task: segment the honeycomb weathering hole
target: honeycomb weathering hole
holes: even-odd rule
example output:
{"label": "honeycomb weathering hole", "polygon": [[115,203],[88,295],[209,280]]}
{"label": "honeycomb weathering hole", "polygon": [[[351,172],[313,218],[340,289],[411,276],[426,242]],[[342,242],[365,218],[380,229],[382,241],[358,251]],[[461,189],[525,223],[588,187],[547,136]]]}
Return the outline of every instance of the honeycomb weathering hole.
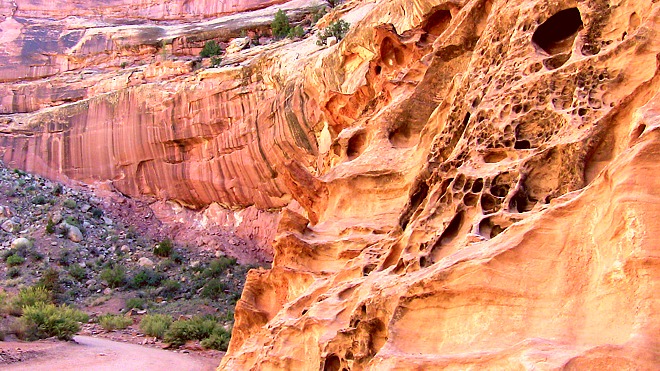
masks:
{"label": "honeycomb weathering hole", "polygon": [[358,157],[364,150],[366,146],[366,133],[362,132],[357,133],[349,139],[347,147],[347,151],[346,153],[349,160],[352,160]]}
{"label": "honeycomb weathering hole", "polygon": [[577,8],[570,8],[561,11],[552,16],[538,27],[532,38],[532,42],[549,54],[553,55],[568,51],[570,50],[577,33],[583,25],[580,13]]}
{"label": "honeycomb weathering hole", "polygon": [[452,19],[451,14],[449,10],[438,10],[429,17],[423,27],[424,31],[432,35],[438,36],[442,34],[446,30],[450,23]]}
{"label": "honeycomb weathering hole", "polygon": [[393,41],[389,38],[385,38],[382,42],[380,50],[380,55],[382,60],[387,66],[392,67],[396,65],[400,65],[404,63],[404,56],[402,51],[396,47]]}

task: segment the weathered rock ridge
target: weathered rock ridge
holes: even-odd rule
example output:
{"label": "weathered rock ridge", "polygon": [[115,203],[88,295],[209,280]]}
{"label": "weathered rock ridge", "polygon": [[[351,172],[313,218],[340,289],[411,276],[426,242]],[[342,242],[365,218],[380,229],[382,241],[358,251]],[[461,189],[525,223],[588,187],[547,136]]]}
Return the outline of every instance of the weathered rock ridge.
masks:
{"label": "weathered rock ridge", "polygon": [[[497,369],[657,369],[660,365],[658,281],[660,250],[655,238],[660,232],[658,160],[660,153],[660,130],[658,4],[652,1],[375,0],[346,2],[325,20],[341,17],[353,25],[344,41],[328,49],[317,46],[314,38],[260,46],[227,61],[224,68],[195,70],[186,61],[160,61],[113,72],[57,74],[44,80],[66,94],[66,79],[85,81],[87,91],[72,102],[46,95],[41,102],[4,104],[0,142],[4,162],[44,174],[90,182],[108,182],[126,194],[149,194],[200,209],[211,204],[234,208],[279,209],[272,270],[252,270],[237,308],[232,340],[221,370]],[[0,88],[12,92],[22,87],[26,99],[46,83],[14,78]]]}

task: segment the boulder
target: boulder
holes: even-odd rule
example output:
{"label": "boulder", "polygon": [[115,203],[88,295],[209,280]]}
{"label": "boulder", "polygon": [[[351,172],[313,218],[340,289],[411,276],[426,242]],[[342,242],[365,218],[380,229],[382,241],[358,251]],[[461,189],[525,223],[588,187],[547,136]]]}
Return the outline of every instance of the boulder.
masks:
{"label": "boulder", "polygon": [[251,40],[251,39],[247,37],[243,37],[241,38],[236,38],[230,41],[230,42],[226,49],[226,54],[230,54],[238,52],[246,48],[249,44]]}
{"label": "boulder", "polygon": [[67,224],[67,238],[73,242],[79,243],[78,242],[82,241],[83,237],[83,235],[79,228],[75,226]]}
{"label": "boulder", "polygon": [[11,220],[12,219],[6,219],[0,226],[1,229],[8,233],[12,233],[15,231],[14,230],[18,224]]}
{"label": "boulder", "polygon": [[154,264],[155,265],[153,261],[150,259],[146,257],[141,257],[140,259],[139,257],[137,264],[141,267],[153,268]]}
{"label": "boulder", "polygon": [[32,248],[32,243],[29,239],[21,237],[22,238],[17,238],[12,241],[11,246],[14,249]]}

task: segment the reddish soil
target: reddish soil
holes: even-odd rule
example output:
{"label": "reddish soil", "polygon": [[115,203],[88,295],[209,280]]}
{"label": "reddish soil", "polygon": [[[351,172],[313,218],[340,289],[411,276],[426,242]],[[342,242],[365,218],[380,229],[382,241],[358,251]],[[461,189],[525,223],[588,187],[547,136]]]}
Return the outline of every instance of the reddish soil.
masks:
{"label": "reddish soil", "polygon": [[171,351],[86,336],[76,336],[73,342],[62,342],[47,340],[29,343],[21,342],[0,342],[0,367],[4,370],[31,370],[35,371],[44,370],[142,370],[214,370],[219,364],[223,353],[217,352],[215,357],[206,357],[186,351]]}

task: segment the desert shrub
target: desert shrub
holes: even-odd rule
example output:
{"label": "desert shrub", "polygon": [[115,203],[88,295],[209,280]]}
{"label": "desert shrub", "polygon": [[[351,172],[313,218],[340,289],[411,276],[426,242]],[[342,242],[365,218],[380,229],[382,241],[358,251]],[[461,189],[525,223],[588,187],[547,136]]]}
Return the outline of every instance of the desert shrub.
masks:
{"label": "desert shrub", "polygon": [[131,226],[128,227],[126,233],[126,238],[132,239],[136,239],[138,236],[138,232],[136,228],[136,227],[131,225]]}
{"label": "desert shrub", "polygon": [[126,281],[126,271],[124,267],[120,265],[116,265],[111,268],[107,268],[101,271],[100,276],[101,279],[107,282],[110,287],[115,288],[120,287],[124,285]]}
{"label": "desert shrub", "polygon": [[56,184],[51,192],[52,195],[57,196],[61,195],[63,190],[63,186],[60,184]]}
{"label": "desert shrub", "polygon": [[8,257],[14,255],[15,253],[16,252],[12,249],[6,249],[8,250],[4,250],[0,251],[0,259],[4,261],[6,261]]}
{"label": "desert shrub", "polygon": [[235,266],[237,262],[235,258],[221,257],[222,258],[212,260],[207,268],[203,272],[204,277],[219,277],[230,267]]}
{"label": "desert shrub", "polygon": [[87,272],[86,272],[85,268],[84,268],[77,264],[72,264],[68,269],[68,271],[69,275],[79,282],[83,282],[87,276]]}
{"label": "desert shrub", "polygon": [[168,238],[165,238],[165,239],[157,244],[153,251],[155,255],[162,257],[169,257],[171,254],[173,249],[173,245],[172,241]]}
{"label": "desert shrub", "polygon": [[173,321],[171,316],[162,314],[149,314],[144,316],[140,322],[139,326],[142,332],[147,335],[162,338],[168,330]]}
{"label": "desert shrub", "polygon": [[10,313],[12,306],[12,301],[13,301],[10,297],[6,292],[0,291],[0,315],[6,315]]}
{"label": "desert shrub", "polygon": [[312,9],[311,14],[311,21],[312,25],[316,24],[321,18],[327,14],[327,8],[324,6],[317,6]]}
{"label": "desert shrub", "polygon": [[64,219],[64,221],[68,224],[72,226],[74,226],[80,229],[82,228],[81,225],[80,221],[76,218],[72,216],[66,216]]}
{"label": "desert shrub", "polygon": [[222,52],[221,48],[218,43],[214,40],[211,40],[206,42],[200,53],[200,57],[205,58],[220,55]]}
{"label": "desert shrub", "polygon": [[7,277],[12,278],[16,278],[20,276],[21,274],[21,269],[18,267],[12,267],[7,270]]}
{"label": "desert shrub", "polygon": [[288,38],[293,38],[291,39],[297,38],[301,38],[303,37],[305,33],[303,28],[299,25],[290,29],[287,35]]}
{"label": "desert shrub", "polygon": [[47,203],[48,203],[48,199],[46,199],[43,195],[39,195],[32,198],[31,203],[37,205],[43,205]]}
{"label": "desert shrub", "polygon": [[74,256],[73,252],[71,250],[67,249],[63,249],[62,251],[61,249],[58,255],[57,261],[60,266],[67,267],[72,263]]}
{"label": "desert shrub", "polygon": [[177,264],[181,264],[185,261],[185,257],[180,253],[175,250],[174,250],[170,256],[170,258],[173,262]]}
{"label": "desert shrub", "polygon": [[140,288],[148,286],[156,286],[162,281],[163,277],[162,275],[152,269],[148,268],[142,268],[132,276],[131,285],[134,288]]}
{"label": "desert shrub", "polygon": [[20,255],[14,254],[13,254],[6,259],[6,262],[9,267],[11,267],[23,264],[25,262],[25,258],[21,257]]}
{"label": "desert shrub", "polygon": [[336,37],[338,41],[342,40],[346,35],[350,28],[350,24],[343,20],[339,20],[332,23],[324,29],[319,33],[317,44],[321,45],[325,44],[329,37]]}
{"label": "desert shrub", "polygon": [[327,0],[329,5],[334,8],[335,7],[343,3],[345,1],[343,0]]}
{"label": "desert shrub", "polygon": [[11,310],[14,314],[19,315],[22,313],[25,307],[46,303],[48,304],[52,303],[52,293],[47,290],[43,287],[38,285],[36,286],[26,287],[20,290],[18,294],[13,299],[11,304]]}
{"label": "desert shrub", "polygon": [[95,207],[90,210],[93,217],[97,219],[100,219],[104,214],[103,210]]}
{"label": "desert shrub", "polygon": [[48,223],[46,223],[46,233],[51,234],[55,233],[55,224],[52,219],[48,219]]}
{"label": "desert shrub", "polygon": [[201,341],[200,345],[205,348],[210,349],[214,349],[222,351],[227,351],[228,347],[231,337],[231,333],[220,326],[216,326],[211,335],[211,336]]}
{"label": "desert shrub", "polygon": [[272,33],[275,38],[280,39],[286,37],[291,29],[290,23],[289,19],[284,11],[280,9],[276,14],[274,19],[271,24]]}
{"label": "desert shrub", "polygon": [[85,322],[89,319],[86,314],[78,310],[65,305],[58,307],[53,304],[40,302],[23,308],[23,314],[21,320],[27,328],[28,338],[39,339],[56,336],[60,340],[70,340],[80,329],[80,322]]}
{"label": "desert shrub", "polygon": [[212,279],[206,283],[203,288],[201,292],[201,296],[206,298],[213,299],[217,299],[222,296],[227,288],[226,284],[225,284],[218,279]]}
{"label": "desert shrub", "polygon": [[180,320],[173,322],[165,334],[164,341],[176,346],[182,345],[189,340],[203,340],[210,337],[215,329],[220,326],[214,318],[196,316],[188,320]]}
{"label": "desert shrub", "polygon": [[133,323],[132,319],[128,317],[122,315],[104,314],[105,315],[99,316],[98,321],[101,326],[104,330],[108,331],[112,331],[118,329],[124,329]]}
{"label": "desert shrub", "polygon": [[174,296],[178,293],[181,288],[181,286],[180,282],[167,279],[169,280],[164,280],[161,284],[162,290],[161,294],[165,297],[170,298]]}
{"label": "desert shrub", "polygon": [[130,298],[126,300],[125,304],[125,308],[128,310],[135,308],[138,309],[143,309],[146,303],[145,299],[135,297],[137,298]]}
{"label": "desert shrub", "polygon": [[31,250],[30,252],[30,256],[36,261],[40,261],[44,259],[44,254],[36,250]]}
{"label": "desert shrub", "polygon": [[211,56],[211,67],[218,67],[220,66],[222,62],[222,58],[217,56],[213,56],[212,58]]}
{"label": "desert shrub", "polygon": [[52,293],[56,293],[61,291],[61,282],[59,276],[59,270],[52,268],[47,268],[42,275],[42,277],[38,280],[37,285],[42,287],[46,290]]}
{"label": "desert shrub", "polygon": [[77,206],[77,204],[75,200],[71,199],[67,199],[63,201],[63,205],[67,208],[71,209],[75,209]]}

